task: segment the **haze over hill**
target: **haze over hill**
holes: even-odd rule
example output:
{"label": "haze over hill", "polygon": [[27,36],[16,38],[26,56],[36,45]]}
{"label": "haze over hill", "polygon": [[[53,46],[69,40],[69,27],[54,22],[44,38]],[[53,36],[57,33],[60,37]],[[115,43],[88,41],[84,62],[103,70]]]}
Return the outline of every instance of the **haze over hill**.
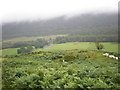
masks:
{"label": "haze over hill", "polygon": [[[0,9],[2,8],[2,11],[0,17],[0,19],[2,15],[2,34],[3,40],[18,37],[22,37],[41,36],[47,35],[64,34],[70,34],[89,35],[94,35],[98,36],[103,35],[113,36],[117,37],[118,31],[117,32],[118,27],[117,26],[118,21],[117,12],[118,4],[118,0],[103,0],[105,1],[99,0],[5,0],[1,2]],[[1,23],[1,18],[0,21]]]}
{"label": "haze over hill", "polygon": [[66,18],[66,16],[62,16],[46,20],[38,20],[30,22],[30,21],[13,22],[5,23],[3,24],[2,29],[3,40],[6,39],[17,37],[35,36],[49,35],[60,34],[79,34],[84,35],[84,34],[88,35],[92,34],[93,35],[101,35],[99,34],[106,35],[117,35],[118,31],[118,25],[117,27],[118,20],[117,13],[113,12],[115,13],[108,13],[94,14],[88,13],[80,15],[77,15],[70,18]]}

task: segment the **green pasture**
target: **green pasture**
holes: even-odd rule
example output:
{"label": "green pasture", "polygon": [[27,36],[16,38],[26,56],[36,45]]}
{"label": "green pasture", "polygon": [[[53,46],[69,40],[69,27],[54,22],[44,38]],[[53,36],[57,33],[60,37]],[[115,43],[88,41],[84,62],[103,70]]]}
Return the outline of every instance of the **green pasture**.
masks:
{"label": "green pasture", "polygon": [[2,56],[9,55],[16,55],[17,53],[17,49],[19,48],[10,48],[6,49],[0,50],[0,53],[2,53]]}
{"label": "green pasture", "polygon": [[[68,43],[56,44],[46,47],[48,48],[39,49],[41,48],[33,50],[33,52],[42,51],[54,51],[69,50],[77,49],[80,50],[96,50],[95,43],[91,42],[70,42]],[[120,45],[120,44],[114,43],[108,43],[104,42],[106,43],[100,43],[104,45],[104,49],[101,51],[114,52],[118,53],[118,45]],[[10,48],[1,50],[0,51],[1,54],[1,51],[3,56],[8,55],[16,55],[17,53],[17,49],[19,48]]]}
{"label": "green pasture", "polygon": [[70,50],[74,49],[87,50],[95,50],[95,44],[94,43],[84,42],[71,42],[69,43],[65,43],[53,45],[51,46],[47,49],[45,50]]}
{"label": "green pasture", "polygon": [[[56,50],[70,50],[74,49],[85,50],[96,50],[96,47],[94,42],[69,42],[71,43],[66,43],[58,44],[50,46],[49,47],[48,49],[44,49],[47,50],[53,51]],[[103,44],[104,48],[103,51],[114,52],[118,52],[118,45],[120,45],[120,44],[114,43],[108,43],[104,42],[106,43],[100,43]]]}
{"label": "green pasture", "polygon": [[113,52],[120,53],[118,50],[119,50],[118,47],[120,47],[120,44],[114,43],[101,43],[105,46],[104,47],[103,51]]}

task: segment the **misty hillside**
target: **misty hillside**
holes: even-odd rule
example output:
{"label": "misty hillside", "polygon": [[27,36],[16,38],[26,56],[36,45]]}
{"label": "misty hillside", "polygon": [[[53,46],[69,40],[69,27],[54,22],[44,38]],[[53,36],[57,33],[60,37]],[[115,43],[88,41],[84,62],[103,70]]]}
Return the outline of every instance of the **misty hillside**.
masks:
{"label": "misty hillside", "polygon": [[29,36],[46,35],[63,34],[73,34],[90,35],[88,34],[95,35],[117,35],[118,31],[117,32],[118,28],[117,25],[118,21],[117,14],[115,13],[110,13],[106,14],[98,14],[94,15],[90,14],[85,14],[76,16],[69,18],[67,18],[64,16],[59,17],[47,20],[41,20],[30,22],[26,21],[17,23],[16,22],[8,23],[4,23],[2,27],[2,32],[3,40],[6,39],[17,37]]}

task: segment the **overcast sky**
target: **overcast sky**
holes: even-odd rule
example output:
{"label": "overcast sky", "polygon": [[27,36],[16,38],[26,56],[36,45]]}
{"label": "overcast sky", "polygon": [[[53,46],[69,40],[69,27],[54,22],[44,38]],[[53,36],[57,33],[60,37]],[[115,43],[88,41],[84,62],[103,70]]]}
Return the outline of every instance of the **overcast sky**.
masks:
{"label": "overcast sky", "polygon": [[73,16],[79,14],[86,13],[90,12],[91,13],[97,14],[98,13],[117,11],[118,5],[118,1],[120,0],[0,0],[0,13],[1,11],[0,18],[0,23],[2,19],[2,22],[8,22],[15,21],[28,20],[45,19],[51,18],[63,15],[66,15],[68,17]]}

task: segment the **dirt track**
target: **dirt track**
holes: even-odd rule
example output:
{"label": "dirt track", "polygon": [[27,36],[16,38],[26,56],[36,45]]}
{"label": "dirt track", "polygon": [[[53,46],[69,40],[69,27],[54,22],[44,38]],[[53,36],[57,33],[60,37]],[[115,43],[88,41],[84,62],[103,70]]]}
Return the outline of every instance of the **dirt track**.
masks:
{"label": "dirt track", "polygon": [[0,60],[7,60],[7,58],[0,58]]}

